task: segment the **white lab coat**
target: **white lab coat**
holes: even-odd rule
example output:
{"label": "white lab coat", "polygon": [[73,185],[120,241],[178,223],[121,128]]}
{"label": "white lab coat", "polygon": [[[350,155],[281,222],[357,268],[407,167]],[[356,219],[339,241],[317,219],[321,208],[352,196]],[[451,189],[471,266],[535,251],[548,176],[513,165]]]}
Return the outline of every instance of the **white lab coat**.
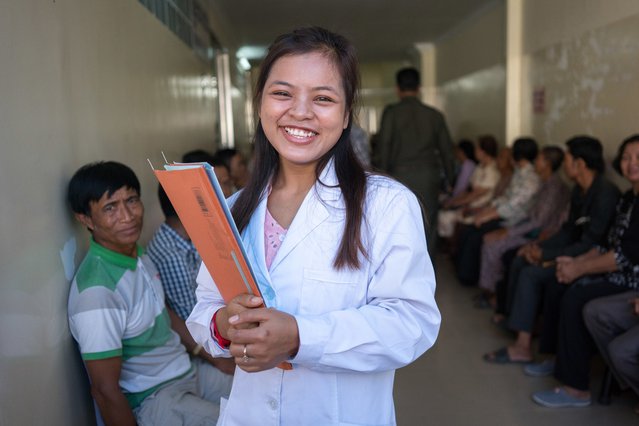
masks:
{"label": "white lab coat", "polygon": [[[295,316],[298,324],[300,343],[299,351],[292,361],[293,369],[287,372],[278,368],[251,374],[237,368],[229,401],[222,401],[218,425],[272,426],[377,425],[395,425],[393,386],[395,369],[411,363],[433,345],[438,333],[441,318],[434,299],[435,277],[427,249],[421,211],[415,196],[402,185],[386,177],[369,175],[362,233],[368,256],[357,270],[335,270],[332,265],[344,228],[344,206],[339,188],[330,188],[338,182],[330,162],[319,179],[327,185],[316,184],[303,201],[269,270],[265,265],[264,232],[266,197],[261,201],[242,236],[248,257],[262,286],[274,289],[275,299],[266,303]],[[208,271],[203,265],[198,276],[197,304],[186,323],[195,340],[214,356],[231,356],[211,338],[209,326],[213,315],[224,303]]]}

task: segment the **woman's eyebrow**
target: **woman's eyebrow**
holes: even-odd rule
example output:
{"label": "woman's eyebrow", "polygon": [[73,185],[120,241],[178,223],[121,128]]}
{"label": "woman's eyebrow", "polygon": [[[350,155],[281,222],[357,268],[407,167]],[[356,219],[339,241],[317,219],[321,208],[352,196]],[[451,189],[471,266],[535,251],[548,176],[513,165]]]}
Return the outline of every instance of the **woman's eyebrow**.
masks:
{"label": "woman's eyebrow", "polygon": [[271,86],[278,85],[282,85],[290,87],[294,87],[293,85],[285,81],[283,81],[277,80],[272,82],[268,85]]}
{"label": "woman's eyebrow", "polygon": [[[324,90],[336,93],[338,93],[338,92],[334,87],[330,86],[317,86],[312,88],[312,90],[316,91],[320,91]],[[293,88],[294,87],[296,87],[294,85],[288,82],[279,80],[277,80],[270,83],[269,86],[281,85]]]}
{"label": "woman's eyebrow", "polygon": [[336,89],[331,86],[318,86],[313,88],[313,90],[317,91],[321,91],[324,90],[333,92],[337,94],[338,92]]}

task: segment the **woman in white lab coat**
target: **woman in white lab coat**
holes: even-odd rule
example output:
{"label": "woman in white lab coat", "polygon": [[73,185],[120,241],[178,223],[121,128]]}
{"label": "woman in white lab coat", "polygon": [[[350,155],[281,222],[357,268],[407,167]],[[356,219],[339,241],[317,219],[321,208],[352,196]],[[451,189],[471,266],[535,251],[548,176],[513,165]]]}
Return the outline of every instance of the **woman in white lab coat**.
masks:
{"label": "woman in white lab coat", "polygon": [[[407,188],[389,178],[365,172],[353,153],[349,137],[359,80],[357,61],[352,45],[345,38],[320,28],[304,28],[279,37],[270,48],[261,68],[256,90],[256,106],[260,118],[255,135],[256,168],[244,190],[232,197],[232,211],[264,298],[241,295],[226,306],[204,265],[198,276],[198,302],[187,322],[194,339],[215,356],[235,357],[237,367],[229,401],[222,401],[219,425],[394,425],[393,383],[395,370],[413,361],[435,343],[441,317],[434,300],[435,277],[427,249],[421,209],[416,198]],[[291,363],[291,371],[275,367],[283,361]]]}

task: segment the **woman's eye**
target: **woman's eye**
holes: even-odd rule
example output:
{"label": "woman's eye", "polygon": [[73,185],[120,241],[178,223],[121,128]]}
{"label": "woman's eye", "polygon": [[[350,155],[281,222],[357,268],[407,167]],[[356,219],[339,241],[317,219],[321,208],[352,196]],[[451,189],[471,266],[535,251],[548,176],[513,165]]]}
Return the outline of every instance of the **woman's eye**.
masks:
{"label": "woman's eye", "polygon": [[321,96],[316,98],[316,101],[321,102],[334,102],[332,98],[324,96]]}
{"label": "woman's eye", "polygon": [[289,93],[284,91],[276,91],[272,93],[274,96],[281,97],[288,97],[289,95]]}

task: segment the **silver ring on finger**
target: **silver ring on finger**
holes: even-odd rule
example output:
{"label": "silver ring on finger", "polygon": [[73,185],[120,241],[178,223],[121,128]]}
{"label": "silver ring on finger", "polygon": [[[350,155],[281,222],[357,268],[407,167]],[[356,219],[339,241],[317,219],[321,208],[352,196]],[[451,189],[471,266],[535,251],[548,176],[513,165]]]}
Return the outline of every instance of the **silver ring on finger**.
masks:
{"label": "silver ring on finger", "polygon": [[247,345],[245,344],[243,349],[243,353],[242,362],[244,363],[248,363],[250,358],[247,353]]}

